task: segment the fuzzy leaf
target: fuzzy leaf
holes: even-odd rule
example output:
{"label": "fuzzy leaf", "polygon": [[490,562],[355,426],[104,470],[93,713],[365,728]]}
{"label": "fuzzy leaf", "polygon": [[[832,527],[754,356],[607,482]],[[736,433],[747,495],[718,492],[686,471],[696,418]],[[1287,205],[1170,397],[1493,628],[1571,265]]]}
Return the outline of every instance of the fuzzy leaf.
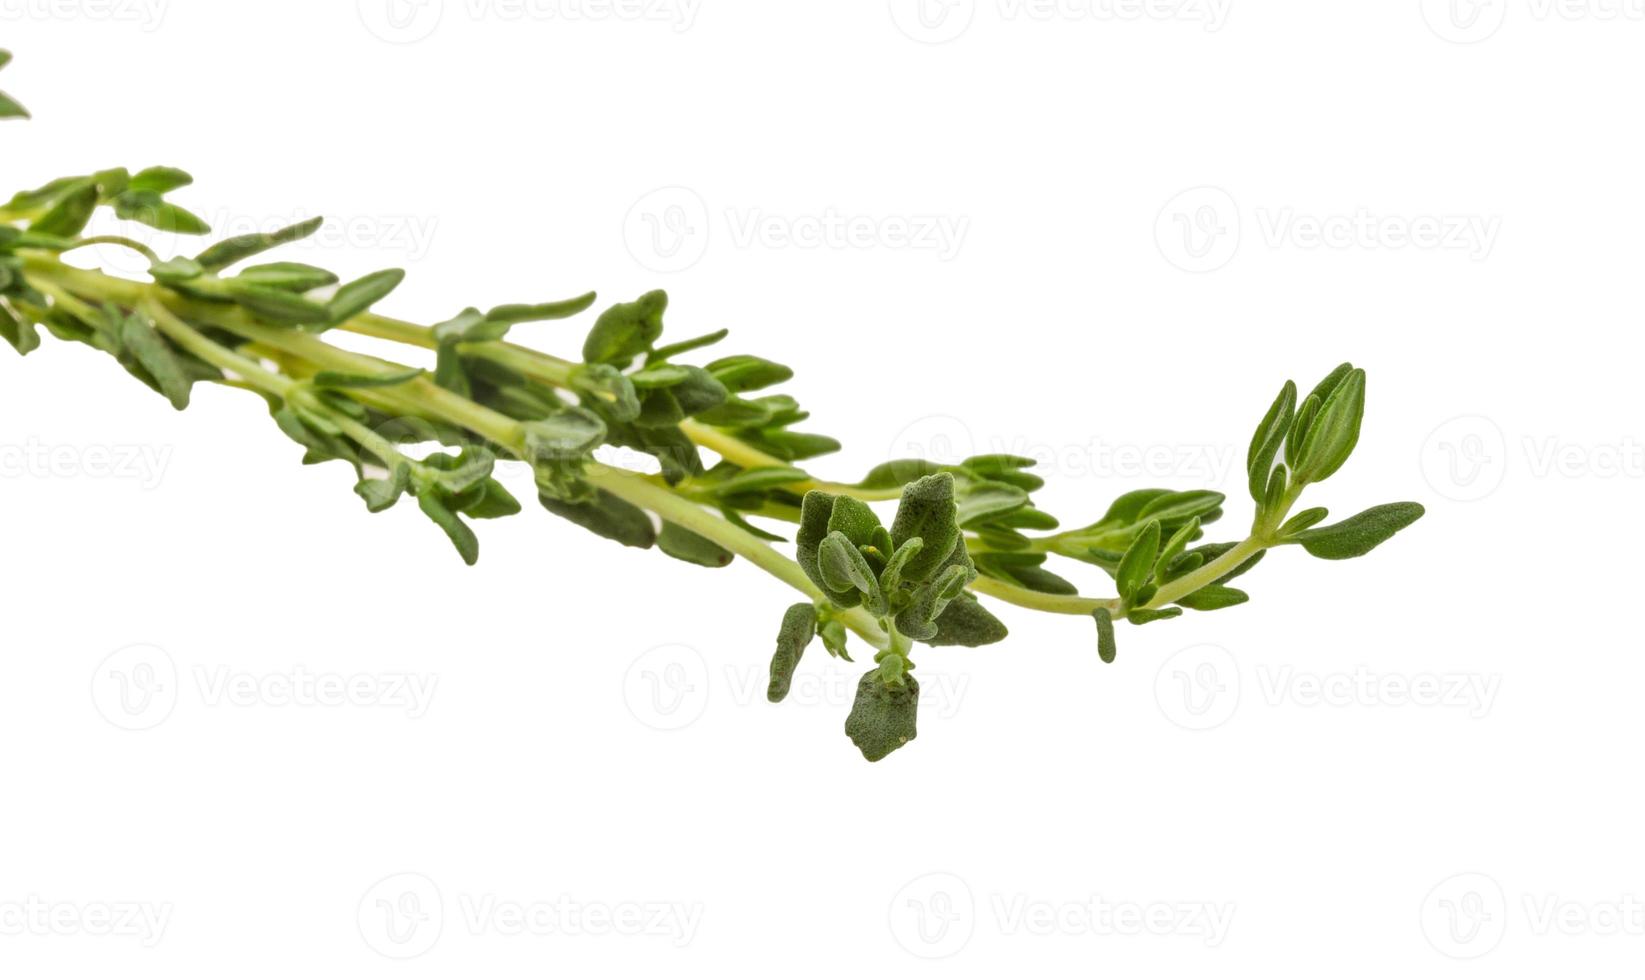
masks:
{"label": "fuzzy leaf", "polygon": [[866,673],[859,683],[854,704],[845,724],[845,732],[868,761],[878,761],[915,738],[919,688],[917,680],[911,675],[904,674],[899,685],[888,685],[882,679],[881,669],[877,668]]}
{"label": "fuzzy leaf", "polygon": [[815,606],[810,603],[799,603],[790,607],[785,612],[776,642],[776,648],[770,664],[767,698],[772,703],[781,702],[789,693],[793,675],[803,654],[816,633],[817,617]]}
{"label": "fuzzy leaf", "polygon": [[1292,535],[1291,539],[1300,544],[1313,556],[1329,560],[1340,560],[1363,556],[1424,515],[1425,509],[1420,503],[1405,502],[1381,505],[1367,510],[1336,524],[1305,530]]}

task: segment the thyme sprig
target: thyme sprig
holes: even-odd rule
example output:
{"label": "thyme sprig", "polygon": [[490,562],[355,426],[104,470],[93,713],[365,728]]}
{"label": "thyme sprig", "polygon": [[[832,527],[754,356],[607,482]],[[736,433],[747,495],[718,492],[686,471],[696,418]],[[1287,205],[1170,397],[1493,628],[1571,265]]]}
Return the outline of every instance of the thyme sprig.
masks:
{"label": "thyme sprig", "polygon": [[[204,235],[206,223],[167,197],[193,180],[175,167],[115,168],[53,180],[0,206],[0,334],[22,355],[40,346],[40,331],[99,349],[181,410],[198,382],[231,386],[261,395],[276,426],[302,448],[305,465],[341,461],[355,470],[354,491],[374,514],[410,497],[470,565],[480,553],[471,522],[517,515],[523,506],[493,473],[499,459],[529,463],[541,507],[601,537],[698,565],[720,568],[741,557],[804,594],[783,616],[770,668],[769,699],[781,701],[812,640],[847,660],[852,632],[874,652],[844,727],[865,758],[877,761],[916,736],[915,646],[980,646],[1003,641],[1008,631],[977,597],[1094,620],[1102,662],[1115,660],[1115,623],[1141,624],[1243,604],[1249,596],[1230,584],[1276,547],[1294,545],[1329,560],[1362,556],[1423,515],[1418,503],[1384,504],[1328,526],[1324,507],[1293,512],[1304,490],[1338,472],[1358,443],[1365,402],[1365,371],[1344,363],[1304,396],[1288,381],[1256,428],[1247,455],[1248,490],[1256,508],[1249,532],[1237,540],[1206,543],[1206,528],[1223,515],[1225,495],[1211,490],[1142,490],[1122,495],[1097,521],[1069,530],[1032,501],[1043,482],[1028,458],[994,453],[947,465],[911,458],[884,463],[853,483],[822,480],[805,466],[840,447],[832,437],[797,429],[809,415],[792,396],[772,390],[792,379],[791,368],[749,353],[696,362],[727,330],[663,344],[667,296],[657,290],[596,315],[577,358],[555,357],[509,339],[521,324],[571,318],[594,307],[594,293],[555,302],[468,308],[428,326],[373,313],[404,277],[392,268],[347,283],[316,265],[249,260],[315,233],[321,220],[222,241],[192,256],[161,256],[133,237],[84,234],[97,210],[169,232]],[[62,256],[93,243],[129,247],[149,263],[148,282],[75,267]],[[1094,566],[1113,581],[1113,597],[1089,597],[1050,567],[1053,559]],[[333,341],[347,333],[393,341],[409,349],[404,361],[361,354]],[[655,474],[596,461],[599,447],[621,447],[653,458]],[[0,119],[28,113],[0,92]],[[898,501],[889,527],[869,504]],[[791,524],[795,558],[778,551]]]}

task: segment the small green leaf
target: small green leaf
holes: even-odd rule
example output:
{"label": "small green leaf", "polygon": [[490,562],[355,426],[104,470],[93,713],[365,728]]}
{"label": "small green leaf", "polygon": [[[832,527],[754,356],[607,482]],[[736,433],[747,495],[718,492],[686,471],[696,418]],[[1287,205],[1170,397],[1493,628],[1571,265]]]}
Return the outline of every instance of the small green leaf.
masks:
{"label": "small green leaf", "polygon": [[669,364],[657,364],[637,370],[628,376],[630,380],[637,389],[644,390],[668,387],[679,384],[689,379],[690,373],[684,366]]}
{"label": "small green leaf", "polygon": [[19,319],[2,303],[0,303],[0,337],[4,337],[11,346],[21,355],[26,355],[39,347],[41,340],[34,324],[25,319]]}
{"label": "small green leaf", "polygon": [[291,225],[272,233],[255,233],[233,237],[213,245],[196,256],[196,260],[209,271],[217,271],[257,254],[310,236],[322,226],[324,219],[319,216]]}
{"label": "small green leaf", "polygon": [[902,585],[904,567],[924,548],[922,539],[915,537],[907,540],[900,546],[896,547],[880,576],[880,586],[883,593],[889,597]]}
{"label": "small green leaf", "polygon": [[885,603],[876,578],[859,548],[842,531],[831,531],[823,540],[818,555],[818,565],[824,583],[831,594],[858,593],[871,612],[881,616],[885,611]]}
{"label": "small green leaf", "polygon": [[793,370],[787,367],[752,355],[737,355],[710,362],[705,368],[731,393],[740,393],[761,389],[790,380],[793,376]]}
{"label": "small green leaf", "polygon": [[339,287],[327,305],[326,325],[335,326],[362,314],[398,287],[405,277],[405,271],[398,269],[389,269],[375,272]]}
{"label": "small green leaf", "polygon": [[776,649],[770,663],[767,697],[771,703],[781,702],[789,693],[793,675],[805,651],[816,632],[818,620],[815,607],[810,603],[798,603],[788,608],[785,612],[776,642]]}
{"label": "small green leaf", "polygon": [[192,175],[177,168],[157,166],[143,169],[131,177],[127,185],[127,190],[131,191],[164,194],[193,183]]}
{"label": "small green leaf", "polygon": [[405,491],[409,482],[409,470],[403,464],[396,467],[387,478],[375,479],[363,479],[355,485],[354,490],[366,503],[369,512],[377,513],[391,508]]}
{"label": "small green leaf", "polygon": [[667,294],[659,290],[647,293],[634,302],[617,304],[600,315],[585,341],[582,360],[589,363],[606,363],[625,368],[637,355],[647,352],[663,330],[663,318],[667,305]]}
{"label": "small green leaf", "polygon": [[184,257],[175,257],[152,265],[149,270],[151,277],[157,282],[169,285],[177,284],[198,278],[204,274],[204,269],[197,261]]}
{"label": "small green leaf", "polygon": [[656,543],[656,530],[651,517],[644,511],[602,490],[598,490],[593,501],[574,503],[559,500],[541,494],[539,498],[541,505],[550,512],[594,533],[627,546],[644,549]]}
{"label": "small green leaf", "polygon": [[1115,578],[1120,597],[1128,604],[1132,603],[1148,581],[1158,555],[1161,535],[1160,523],[1156,520],[1149,523],[1131,544],[1120,561]]}
{"label": "small green leaf", "polygon": [[888,685],[882,678],[882,668],[876,668],[864,675],[859,683],[854,704],[845,724],[845,732],[869,762],[878,761],[915,738],[919,688],[918,682],[912,675],[904,674],[899,685]]}
{"label": "small green leaf", "polygon": [[1117,648],[1112,613],[1106,606],[1099,606],[1092,612],[1098,631],[1098,648],[1099,656],[1103,663],[1113,663],[1117,655]]}
{"label": "small green leaf", "polygon": [[522,508],[518,500],[498,481],[488,476],[476,489],[481,491],[477,499],[465,504],[461,512],[467,516],[477,519],[488,520],[512,516],[521,512]]}
{"label": "small green leaf", "polygon": [[1141,625],[1153,622],[1175,618],[1183,614],[1183,609],[1176,607],[1167,607],[1159,609],[1132,609],[1127,614],[1128,620],[1134,624]]}
{"label": "small green leaf", "polygon": [[1299,532],[1305,530],[1318,524],[1328,516],[1328,509],[1321,507],[1315,507],[1296,513],[1278,529],[1278,534],[1282,539],[1289,538]]}
{"label": "small green leaf", "polygon": [[675,524],[664,521],[656,541],[657,546],[664,554],[681,561],[706,567],[719,568],[730,564],[734,558],[733,553],[712,541]]}
{"label": "small green leaf", "polygon": [[120,341],[122,346],[144,369],[176,410],[184,410],[189,404],[191,381],[178,356],[166,341],[143,316],[132,314],[124,318],[121,327]]}
{"label": "small green leaf", "polygon": [[1298,454],[1296,477],[1300,483],[1319,483],[1330,477],[1346,462],[1358,442],[1365,404],[1365,371],[1353,368],[1334,388],[1324,400]]}
{"label": "small green leaf", "polygon": [[187,210],[164,200],[157,193],[144,191],[127,191],[116,196],[112,202],[117,216],[122,219],[135,221],[164,232],[191,235],[201,235],[209,233],[210,227],[205,221]]}
{"label": "small green leaf", "polygon": [[866,503],[843,494],[834,499],[828,525],[828,532],[841,532],[854,547],[864,547],[873,544],[875,532],[882,529],[877,515]]}
{"label": "small green leaf", "polygon": [[1300,544],[1313,556],[1329,560],[1341,560],[1363,556],[1424,515],[1424,506],[1413,502],[1378,505],[1336,524],[1302,531],[1292,535],[1292,540]]}
{"label": "small green leaf", "polygon": [[1256,430],[1248,450],[1247,464],[1251,496],[1260,503],[1267,485],[1270,468],[1291,423],[1296,402],[1297,390],[1294,382],[1287,381]]}
{"label": "small green leaf", "polygon": [[808,477],[805,472],[791,467],[773,466],[769,467],[757,467],[741,470],[715,485],[714,493],[721,498],[731,497],[743,494],[759,493],[805,481]]}
{"label": "small green leaf", "polygon": [[1020,488],[1007,483],[990,480],[967,483],[959,489],[957,500],[957,520],[962,527],[969,528],[1027,506],[1028,494]]}
{"label": "small green leaf", "polygon": [[312,381],[317,387],[334,389],[387,387],[406,383],[422,375],[422,369],[411,368],[406,370],[373,375],[327,370],[320,371],[313,376]]}
{"label": "small green leaf", "polygon": [[1008,636],[1008,629],[972,596],[962,593],[950,602],[936,620],[937,634],[922,641],[931,646],[949,646],[978,647],[1000,642]]}
{"label": "small green leaf", "polygon": [[418,498],[419,505],[424,514],[444,531],[466,564],[473,566],[477,561],[479,552],[478,541],[472,530],[454,513],[441,502],[434,493],[425,493]]}
{"label": "small green leaf", "polygon": [[220,293],[261,318],[278,324],[296,326],[324,324],[329,316],[327,307],[295,293],[259,285],[252,282],[232,278],[219,281]]}
{"label": "small green leaf", "polygon": [[727,337],[730,331],[723,329],[711,333],[654,349],[646,359],[646,364],[655,364],[685,353],[715,344]]}
{"label": "small green leaf", "polygon": [[45,235],[69,237],[77,236],[83,231],[98,205],[98,191],[95,182],[87,178],[72,190],[65,194],[40,218],[30,225],[30,231]]}
{"label": "small green leaf", "polygon": [[1238,589],[1212,584],[1177,600],[1178,604],[1188,609],[1199,611],[1212,611],[1244,603],[1249,599],[1248,594]]}
{"label": "small green leaf", "polygon": [[261,286],[301,293],[338,283],[338,277],[327,270],[306,264],[290,262],[282,262],[257,265],[246,268],[234,278]]}
{"label": "small green leaf", "polygon": [[574,316],[588,309],[596,300],[596,293],[591,292],[568,300],[533,305],[513,304],[498,306],[486,314],[485,319],[491,322],[510,325],[525,322],[533,322],[562,319]]}
{"label": "small green leaf", "polygon": [[899,547],[907,540],[918,536],[923,542],[923,550],[904,566],[903,577],[912,582],[923,582],[943,565],[953,551],[961,536],[955,500],[955,483],[952,474],[940,473],[913,481],[904,487],[897,512],[890,530],[894,546]]}

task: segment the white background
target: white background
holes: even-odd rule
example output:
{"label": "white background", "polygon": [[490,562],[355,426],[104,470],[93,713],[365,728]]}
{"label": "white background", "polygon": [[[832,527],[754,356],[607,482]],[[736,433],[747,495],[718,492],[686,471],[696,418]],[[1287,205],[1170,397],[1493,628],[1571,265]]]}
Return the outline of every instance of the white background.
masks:
{"label": "white background", "polygon": [[[731,327],[730,346],[796,365],[794,391],[847,450],[816,468],[847,480],[892,454],[1015,450],[1046,460],[1042,506],[1082,524],[1129,488],[1211,486],[1230,494],[1227,537],[1250,520],[1241,470],[1249,433],[1286,376],[1306,387],[1344,358],[1370,371],[1369,411],[1355,460],[1307,499],[1343,515],[1386,500],[1422,500],[1430,516],[1367,559],[1331,565],[1286,550],[1247,578],[1248,606],[1121,632],[1118,663],[1101,665],[1089,621],[1002,609],[1014,635],[992,649],[927,651],[919,740],[870,766],[840,733],[858,670],[812,650],[790,703],[765,704],[762,678],[787,590],[743,562],[717,573],[618,548],[537,511],[482,528],[483,560],[468,570],[412,506],[368,517],[339,465],[307,470],[250,395],[204,388],[181,416],[94,351],[52,341],[25,362],[0,349],[3,644],[0,969],[6,976],[575,975],[1109,975],[1632,975],[1645,953],[1645,853],[1639,833],[1636,521],[1642,477],[1638,277],[1644,209],[1637,124],[1645,9],[1605,1],[1068,3],[820,4],[433,0],[390,22],[385,1],[0,3],[0,42],[17,56],[0,80],[37,118],[0,128],[0,175],[7,190],[111,165],[182,165],[199,181],[177,197],[227,234],[330,215],[325,241],[287,254],[352,275],[395,264],[412,274],[383,310],[427,322],[475,305],[668,288],[672,337]],[[283,684],[362,677],[366,704],[295,704]],[[549,350],[575,352],[587,319],[519,329]],[[130,908],[165,922],[109,931],[98,919]],[[120,677],[157,699],[133,714],[118,702]],[[834,217],[856,219],[854,236],[806,237]],[[391,686],[409,677],[433,693],[409,707]]]}

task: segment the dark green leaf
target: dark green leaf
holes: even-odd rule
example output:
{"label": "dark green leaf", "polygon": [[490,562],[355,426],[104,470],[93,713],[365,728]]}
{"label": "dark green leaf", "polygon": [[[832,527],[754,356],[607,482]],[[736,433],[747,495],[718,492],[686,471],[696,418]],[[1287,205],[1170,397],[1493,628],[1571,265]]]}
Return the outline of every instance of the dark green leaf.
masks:
{"label": "dark green leaf", "polygon": [[1304,510],[1294,515],[1279,528],[1278,533],[1282,539],[1290,537],[1298,532],[1305,530],[1318,524],[1328,516],[1327,508],[1317,507]]}
{"label": "dark green leaf", "polygon": [[191,184],[193,180],[192,176],[180,169],[160,166],[146,168],[131,176],[126,189],[130,191],[164,194]]}
{"label": "dark green leaf", "polygon": [[394,386],[408,382],[424,374],[421,369],[412,368],[405,370],[373,375],[327,370],[320,371],[313,376],[312,381],[316,386],[323,388],[365,388]]}
{"label": "dark green leaf", "polygon": [[338,277],[327,270],[301,263],[281,262],[251,266],[245,269],[235,278],[261,286],[301,293],[337,283]]}
{"label": "dark green leaf", "polygon": [[1362,369],[1352,369],[1334,388],[1324,400],[1299,452],[1296,475],[1300,483],[1318,483],[1330,477],[1346,462],[1357,444],[1364,412],[1366,375]]}
{"label": "dark green leaf", "polygon": [[189,404],[191,380],[177,355],[166,341],[143,316],[132,314],[124,318],[121,327],[121,345],[147,373],[176,410],[184,410]]}
{"label": "dark green leaf", "polygon": [[1158,521],[1151,521],[1130,545],[1120,562],[1116,574],[1116,584],[1120,597],[1129,605],[1147,583],[1157,558],[1161,535],[1161,529]]}
{"label": "dark green leaf", "polygon": [[945,472],[915,480],[904,487],[898,509],[890,530],[893,544],[898,547],[911,538],[917,537],[923,540],[923,549],[904,568],[904,577],[911,582],[923,582],[946,562],[961,536],[954,496],[955,488],[953,476]]}
{"label": "dark green leaf", "polygon": [[1176,607],[1168,607],[1159,609],[1132,609],[1127,614],[1128,620],[1134,624],[1141,625],[1153,622],[1175,618],[1183,614],[1183,609]]}
{"label": "dark green leaf", "polygon": [[1098,650],[1100,659],[1105,663],[1113,663],[1117,655],[1117,647],[1112,615],[1111,611],[1105,606],[1099,606],[1092,612],[1098,631]]}
{"label": "dark green leaf", "polygon": [[511,304],[494,307],[484,318],[494,323],[507,324],[563,319],[576,315],[588,309],[596,301],[596,294],[591,292],[569,300],[532,305]]}
{"label": "dark green leaf", "polygon": [[888,685],[882,678],[882,668],[877,668],[866,673],[859,683],[854,704],[845,724],[845,732],[868,761],[878,761],[916,737],[916,721],[919,691],[918,681],[911,675],[904,674],[899,685]]}
{"label": "dark green leaf", "polygon": [[936,620],[937,634],[922,641],[931,646],[951,646],[978,647],[1000,642],[1009,634],[1007,628],[975,599],[968,594],[962,593],[950,602]]}
{"label": "dark green leaf", "polygon": [[752,355],[736,355],[710,362],[705,368],[731,393],[740,393],[761,389],[790,380],[794,374],[790,368]]}
{"label": "dark green leaf", "polygon": [[660,290],[647,293],[634,302],[617,304],[601,314],[585,341],[582,360],[589,363],[606,363],[625,368],[637,355],[647,352],[663,331],[663,318],[667,305],[667,294]]}
{"label": "dark green leaf", "polygon": [[734,559],[733,553],[710,540],[669,522],[664,521],[656,540],[657,547],[664,553],[678,560],[706,567],[717,568],[729,565]]}
{"label": "dark green leaf", "polygon": [[85,179],[79,186],[62,196],[42,217],[31,224],[30,230],[39,234],[68,237],[77,236],[82,232],[92,216],[98,203],[98,193],[96,185],[91,179]]}
{"label": "dark green leaf", "polygon": [[418,498],[419,507],[430,519],[444,531],[467,565],[472,565],[477,562],[479,551],[478,541],[472,530],[454,513],[441,502],[434,493],[426,493]]}
{"label": "dark green leaf", "polygon": [[285,244],[306,238],[319,229],[323,223],[323,217],[316,217],[286,227],[272,233],[255,233],[229,238],[208,248],[195,258],[209,271],[220,270],[252,256]]}
{"label": "dark green leaf", "polygon": [[369,308],[392,292],[404,280],[405,272],[399,269],[389,269],[372,273],[340,287],[328,303],[326,324],[335,326],[366,312]]}
{"label": "dark green leaf", "polygon": [[1296,401],[1297,391],[1294,382],[1287,381],[1256,430],[1248,450],[1247,464],[1250,491],[1253,499],[1260,503],[1268,480],[1268,475],[1275,457],[1291,423]]}
{"label": "dark green leaf", "polygon": [[630,547],[649,548],[656,542],[656,531],[651,518],[646,512],[602,490],[598,490],[593,500],[580,503],[571,503],[540,495],[540,503],[547,510],[601,536]]}
{"label": "dark green leaf", "polygon": [[816,609],[812,603],[799,603],[787,608],[783,618],[770,666],[767,697],[771,703],[781,702],[789,693],[793,675],[805,650],[816,633],[817,623]]}
{"label": "dark green leaf", "polygon": [[675,356],[718,343],[728,335],[729,331],[724,329],[708,334],[654,349],[647,358],[646,363],[651,364],[659,363]]}
{"label": "dark green leaf", "polygon": [[1313,556],[1330,560],[1348,559],[1362,556],[1423,516],[1426,511],[1421,504],[1409,502],[1381,505],[1371,508],[1336,524],[1306,530],[1293,535],[1292,539],[1304,547]]}
{"label": "dark green leaf", "polygon": [[1248,594],[1238,589],[1217,585],[1210,585],[1177,600],[1178,604],[1186,608],[1197,611],[1212,611],[1244,603],[1249,599]]}

